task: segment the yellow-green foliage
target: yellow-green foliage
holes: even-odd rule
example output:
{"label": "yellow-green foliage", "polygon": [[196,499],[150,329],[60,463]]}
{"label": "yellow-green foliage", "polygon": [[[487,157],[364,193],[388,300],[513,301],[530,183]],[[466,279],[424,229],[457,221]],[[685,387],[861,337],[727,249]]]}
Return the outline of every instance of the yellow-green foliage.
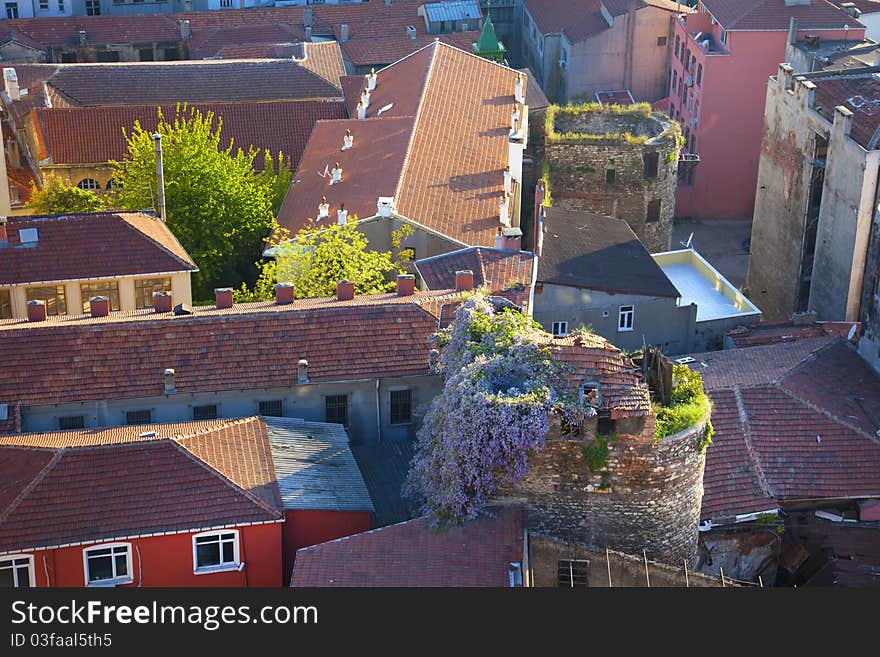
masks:
{"label": "yellow-green foliage", "polygon": [[[701,375],[684,365],[674,365],[673,370],[673,386],[671,402],[667,407],[659,404],[653,405],[656,418],[655,439],[659,440],[696,425],[711,409],[710,401],[704,390]],[[703,451],[711,442],[711,437],[714,432],[711,423],[708,421],[700,442],[700,447]]]}
{"label": "yellow-green foliage", "polygon": [[576,116],[585,113],[600,113],[617,116],[631,116],[645,118],[651,117],[653,110],[649,103],[638,103],[630,106],[612,105],[601,105],[597,102],[590,102],[575,105],[569,104],[564,106],[552,105],[546,109],[545,128],[545,136],[547,141],[623,141],[632,145],[644,144],[651,138],[647,135],[634,135],[629,132],[609,133],[599,134],[593,133],[557,132],[555,128],[556,117],[560,114],[565,114]]}
{"label": "yellow-green foliage", "polygon": [[552,202],[550,186],[550,166],[549,162],[546,158],[542,163],[542,180],[544,191],[542,206],[552,207]]}

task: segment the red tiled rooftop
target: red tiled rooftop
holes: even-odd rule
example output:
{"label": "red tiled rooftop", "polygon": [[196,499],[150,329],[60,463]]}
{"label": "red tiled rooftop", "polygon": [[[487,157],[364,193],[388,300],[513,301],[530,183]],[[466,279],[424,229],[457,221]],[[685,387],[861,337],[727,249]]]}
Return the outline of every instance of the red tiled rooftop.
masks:
{"label": "red tiled rooftop", "polygon": [[466,31],[449,34],[434,35],[424,34],[417,34],[415,39],[408,38],[404,33],[385,36],[379,35],[369,38],[353,39],[340,44],[345,59],[355,66],[377,66],[390,64],[403,58],[436,40],[470,52],[472,51],[472,44],[479,40],[480,32]]}
{"label": "red tiled rooftop", "polygon": [[700,0],[702,4],[721,25],[725,30],[788,30],[791,16],[797,18],[800,30],[815,29],[841,29],[848,24],[851,30],[865,27],[854,18],[846,14],[833,4],[825,0],[810,0],[809,4],[786,6],[785,0]]}
{"label": "red tiled rooftop", "polygon": [[424,517],[298,550],[290,586],[299,587],[347,586],[352,587],[509,587],[509,565],[523,560],[523,510],[519,507],[508,507],[495,511],[495,517],[484,517],[440,531],[435,529],[430,518]]}
{"label": "red tiled rooftop", "polygon": [[[265,424],[258,417],[244,420],[219,422],[213,427],[198,426],[188,437],[166,438],[161,425],[138,428],[156,430],[160,435],[153,440],[139,439],[134,442],[116,442],[124,430],[114,430],[117,436],[102,440],[100,431],[94,431],[96,444],[79,446],[86,432],[75,432],[77,437],[68,441],[59,434],[0,437],[0,460],[6,467],[0,468],[0,491],[12,491],[0,498],[0,552],[145,534],[279,520],[282,508]],[[69,442],[76,446],[47,447]]]}
{"label": "red tiled rooftop", "polygon": [[867,150],[878,149],[877,138],[873,137],[880,127],[880,79],[873,73],[828,77],[817,76],[808,78],[816,85],[813,107],[829,121],[834,122],[835,106],[843,106],[852,112],[852,119],[850,137]]}
{"label": "red tiled rooftop", "polygon": [[791,321],[763,323],[736,327],[726,333],[736,347],[748,347],[774,344],[828,336],[835,336],[849,339],[851,332],[854,338],[858,336],[860,326],[858,322],[817,322],[801,325],[795,325]]}
{"label": "red tiled rooftop", "polygon": [[455,287],[456,271],[471,270],[474,275],[474,288],[486,286],[493,294],[516,286],[528,287],[531,281],[534,256],[530,252],[477,247],[472,247],[417,261],[416,266],[425,284],[428,289],[447,289]]}
{"label": "red tiled rooftop", "polygon": [[[40,217],[19,216],[9,217],[7,225],[8,245],[0,248],[0,284],[20,284],[187,271],[195,271],[197,267],[171,232],[165,223],[152,216],[137,212],[103,213]],[[33,245],[21,245],[20,230],[36,228],[39,240]]]}

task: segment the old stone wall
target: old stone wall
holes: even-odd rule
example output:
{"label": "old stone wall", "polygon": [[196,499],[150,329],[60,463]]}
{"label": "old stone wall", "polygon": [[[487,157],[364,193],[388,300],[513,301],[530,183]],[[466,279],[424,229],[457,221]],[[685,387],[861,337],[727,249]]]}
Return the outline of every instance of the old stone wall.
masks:
{"label": "old stone wall", "polygon": [[642,419],[632,418],[617,422],[605,465],[599,471],[591,472],[584,451],[594,441],[595,427],[585,427],[579,439],[549,439],[546,447],[531,459],[526,475],[506,488],[502,496],[522,501],[527,509],[528,527],[531,531],[603,549],[607,547],[629,553],[641,554],[644,548],[649,559],[674,564],[695,563],[697,555],[698,523],[702,497],[705,453],[700,451],[699,440],[705,429],[704,423],[653,444],[654,420],[653,416]]}

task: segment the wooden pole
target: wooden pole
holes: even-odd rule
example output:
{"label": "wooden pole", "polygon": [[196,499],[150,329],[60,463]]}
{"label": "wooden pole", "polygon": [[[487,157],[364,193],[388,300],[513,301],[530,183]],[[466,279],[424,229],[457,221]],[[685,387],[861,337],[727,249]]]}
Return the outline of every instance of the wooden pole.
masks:
{"label": "wooden pole", "polygon": [[574,587],[573,574],[573,562],[570,558],[569,562],[570,580],[570,587],[572,588]]}
{"label": "wooden pole", "polygon": [[758,578],[758,582],[760,587],[763,588],[763,583],[762,578],[759,574]]}
{"label": "wooden pole", "polygon": [[607,569],[608,579],[608,585],[610,589],[612,586],[612,581],[610,563],[609,551],[607,545],[605,552]]}
{"label": "wooden pole", "polygon": [[643,554],[645,569],[645,571],[647,587],[650,588],[650,583],[648,567],[648,562],[645,549],[643,549]]}
{"label": "wooden pole", "polygon": [[723,572],[723,567],[719,567],[720,575],[721,579],[722,587],[726,587],[725,584],[725,580]]}
{"label": "wooden pole", "polygon": [[684,559],[684,572],[686,584],[686,587],[690,588],[689,587],[689,579],[688,574],[687,559]]}

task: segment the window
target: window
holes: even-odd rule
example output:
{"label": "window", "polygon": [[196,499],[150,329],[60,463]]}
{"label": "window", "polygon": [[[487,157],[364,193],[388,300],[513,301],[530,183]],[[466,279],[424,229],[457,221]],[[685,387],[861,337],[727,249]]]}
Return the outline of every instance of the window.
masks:
{"label": "window", "polygon": [[568,335],[568,321],[558,321],[552,323],[552,335],[557,336],[564,336]]}
{"label": "window", "polygon": [[695,121],[698,120],[699,112],[699,100],[696,100],[694,104],[693,120]]}
{"label": "window", "polygon": [[11,303],[11,293],[7,290],[0,290],[0,319],[8,319],[12,318]]}
{"label": "window", "polygon": [[691,58],[689,70],[690,70],[692,74],[696,72],[696,60],[695,55],[692,55]]}
{"label": "window", "polygon": [[153,293],[161,291],[171,292],[171,278],[154,278],[152,279],[141,279],[135,281],[135,296],[137,308],[151,308],[153,305]]}
{"label": "window", "polygon": [[154,53],[153,48],[142,48],[138,50],[139,54],[139,61],[154,61]]}
{"label": "window", "polygon": [[83,313],[87,315],[90,311],[90,298],[97,296],[108,298],[110,310],[115,311],[120,310],[119,291],[117,281],[100,281],[102,282],[84,283],[80,285],[81,290]]}
{"label": "window", "polygon": [[49,9],[49,0],[39,0],[39,7],[40,11],[48,11]]}
{"label": "window", "polygon": [[75,416],[71,416],[59,417],[59,429],[64,430],[83,429],[85,426],[83,415],[79,415]]}
{"label": "window", "polygon": [[329,395],[325,397],[325,422],[341,424],[347,427],[348,423],[348,395]]}
{"label": "window", "polygon": [[225,531],[223,532],[214,532],[197,535],[193,537],[193,563],[194,572],[207,572],[230,569],[239,567],[239,544],[237,531]]}
{"label": "window", "polygon": [[14,555],[0,558],[0,588],[6,588],[10,587],[19,588],[31,588],[35,586],[34,577],[33,560],[33,556],[29,555]]}
{"label": "window", "polygon": [[696,78],[696,84],[698,87],[702,85],[701,84],[703,68],[702,64],[699,64],[697,69]]}
{"label": "window", "polygon": [[127,543],[122,543],[83,550],[86,585],[112,585],[128,583],[132,582],[131,571],[131,545]]}
{"label": "window", "polygon": [[390,394],[391,419],[390,420],[391,424],[409,424],[412,420],[412,392],[409,388],[404,390],[392,390]]}
{"label": "window", "polygon": [[655,151],[648,152],[643,155],[643,168],[644,178],[648,180],[656,178],[658,174],[659,166],[659,154]]}
{"label": "window", "polygon": [[7,2],[5,6],[6,6],[6,10],[7,18],[13,19],[17,19],[19,16],[19,12],[17,2]]}
{"label": "window", "polygon": [[231,8],[232,6],[232,0],[220,0],[220,7],[223,8]]}
{"label": "window", "polygon": [[679,36],[676,36],[675,40],[674,49],[674,55],[676,58],[679,56],[680,46],[680,40]]}
{"label": "window", "polygon": [[[84,190],[100,190],[101,188],[100,184],[96,180],[89,178],[87,178],[82,180],[77,183],[77,187]],[[118,53],[117,55],[117,61],[118,59]],[[100,56],[99,59],[100,62]]]}
{"label": "window", "polygon": [[666,46],[667,44],[667,37],[665,36],[661,36],[657,38],[657,46]]}
{"label": "window", "polygon": [[267,400],[259,402],[259,414],[263,416],[282,417],[283,415],[283,407],[282,400]]}
{"label": "window", "polygon": [[47,315],[62,315],[67,313],[64,286],[47,286],[43,287],[35,287],[26,289],[26,295],[27,301],[36,300],[41,300],[45,301]]}
{"label": "window", "polygon": [[605,174],[605,189],[606,193],[615,187],[616,180],[616,169],[606,169]]}
{"label": "window", "polygon": [[101,15],[100,0],[86,0],[86,16],[96,16]]}
{"label": "window", "polygon": [[[115,178],[111,178],[107,183],[106,188],[109,191],[122,189],[122,183]],[[141,59],[142,62],[146,60]]]}
{"label": "window", "polygon": [[150,409],[140,409],[142,410],[126,411],[126,425],[133,425],[150,424],[152,413]]}
{"label": "window", "polygon": [[558,586],[563,587],[586,587],[589,562],[584,560],[560,560],[558,563]]}
{"label": "window", "polygon": [[63,13],[65,10],[65,1],[63,0],[58,0],[58,11]]}
{"label": "window", "polygon": [[210,405],[205,405],[193,406],[193,420],[197,421],[215,419],[218,417],[218,408],[216,404],[212,404]]}
{"label": "window", "polygon": [[672,89],[676,91],[678,84],[678,77],[677,70],[673,71]]}
{"label": "window", "polygon": [[653,223],[659,221],[662,207],[662,199],[653,199],[647,204],[646,215],[646,223]]}
{"label": "window", "polygon": [[619,306],[618,331],[633,331],[634,306],[628,304],[628,306]]}

